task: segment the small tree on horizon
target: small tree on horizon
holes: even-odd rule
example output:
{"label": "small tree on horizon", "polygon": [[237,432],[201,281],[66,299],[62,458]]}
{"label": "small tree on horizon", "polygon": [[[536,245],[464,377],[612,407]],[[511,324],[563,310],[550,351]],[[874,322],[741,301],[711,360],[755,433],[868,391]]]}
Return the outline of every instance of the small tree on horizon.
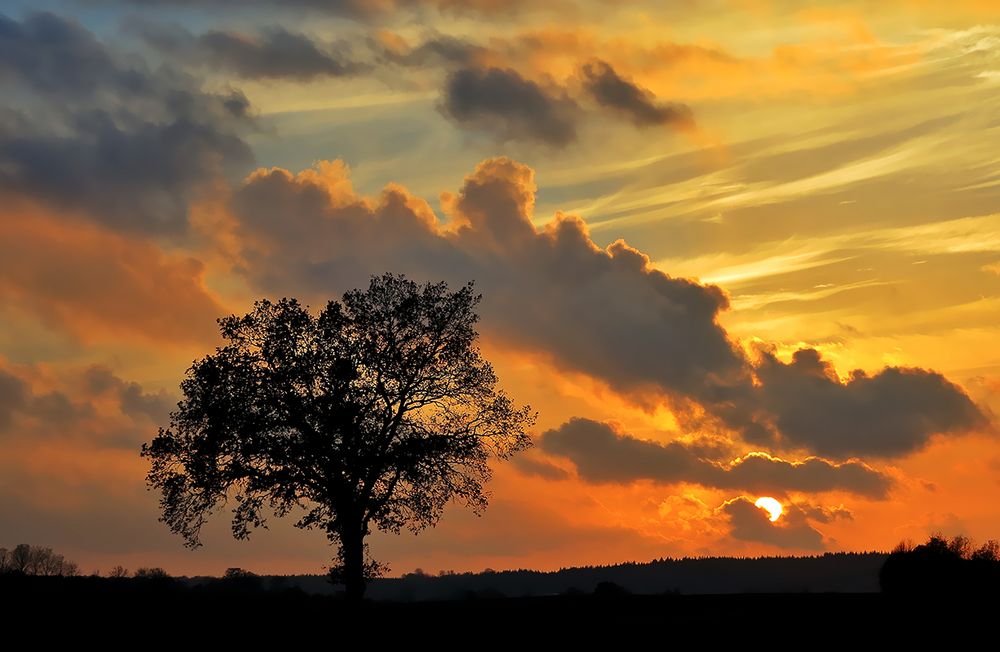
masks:
{"label": "small tree on horizon", "polygon": [[475,306],[480,300],[471,283],[452,293],[444,282],[419,285],[398,274],[372,277],[368,290],[351,290],[315,315],[295,299],[258,300],[249,314],[218,319],[225,345],[192,365],[181,385],[183,397],[167,426],[140,453],[152,463],[146,482],[161,493],[162,520],[192,548],[200,545],[199,534],[210,513],[233,498],[232,535],[245,540],[253,529],[265,525],[265,511],[282,517],[299,508],[304,512],[295,527],[322,529],[337,551],[330,575],[345,585],[348,598],[361,600],[367,579],[379,573],[380,565],[367,557],[365,539],[374,527],[397,534],[404,527],[417,531],[436,524],[447,502],[458,500],[480,514],[489,500],[484,485],[491,476],[489,458],[503,459],[532,444],[527,431],[537,416],[526,406],[518,407],[497,387],[498,377],[478,349]]}

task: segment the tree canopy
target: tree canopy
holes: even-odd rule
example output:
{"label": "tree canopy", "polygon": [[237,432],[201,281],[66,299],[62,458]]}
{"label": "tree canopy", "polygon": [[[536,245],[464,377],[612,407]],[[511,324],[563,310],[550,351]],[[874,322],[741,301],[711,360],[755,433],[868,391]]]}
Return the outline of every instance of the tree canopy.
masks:
{"label": "tree canopy", "polygon": [[251,313],[218,319],[225,345],[191,365],[181,385],[183,396],[169,423],[140,453],[152,462],[146,482],[161,493],[162,521],[194,548],[210,514],[232,500],[232,532],[236,538],[247,538],[255,527],[265,526],[267,512],[282,516],[300,510],[297,528],[322,528],[338,552],[332,571],[345,584],[350,597],[361,598],[366,578],[377,573],[380,566],[366,556],[364,539],[374,528],[397,533],[404,527],[417,531],[437,523],[447,503],[455,499],[479,513],[487,506],[490,457],[504,459],[532,443],[527,431],[536,418],[528,406],[516,406],[500,388],[491,364],[483,358],[477,344],[475,305],[481,300],[470,283],[453,292],[443,282],[420,285],[398,274],[373,277],[367,290],[351,290],[315,314],[294,298],[256,301]]}

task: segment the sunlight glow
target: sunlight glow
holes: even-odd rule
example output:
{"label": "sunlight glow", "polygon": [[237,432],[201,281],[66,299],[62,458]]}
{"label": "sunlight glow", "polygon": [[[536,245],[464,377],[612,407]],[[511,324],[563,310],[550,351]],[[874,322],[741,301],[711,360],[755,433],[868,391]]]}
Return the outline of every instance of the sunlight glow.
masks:
{"label": "sunlight glow", "polygon": [[755,503],[756,507],[763,509],[769,513],[769,520],[772,522],[776,521],[783,513],[783,505],[773,497],[759,497]]}

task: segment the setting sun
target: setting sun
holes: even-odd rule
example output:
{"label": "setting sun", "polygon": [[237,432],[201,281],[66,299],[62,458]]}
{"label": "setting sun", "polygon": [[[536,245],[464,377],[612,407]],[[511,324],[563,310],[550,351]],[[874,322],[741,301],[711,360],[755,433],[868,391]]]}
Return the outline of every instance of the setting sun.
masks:
{"label": "setting sun", "polygon": [[755,502],[755,506],[764,510],[769,513],[769,520],[773,522],[777,520],[783,513],[783,505],[773,497],[761,497]]}

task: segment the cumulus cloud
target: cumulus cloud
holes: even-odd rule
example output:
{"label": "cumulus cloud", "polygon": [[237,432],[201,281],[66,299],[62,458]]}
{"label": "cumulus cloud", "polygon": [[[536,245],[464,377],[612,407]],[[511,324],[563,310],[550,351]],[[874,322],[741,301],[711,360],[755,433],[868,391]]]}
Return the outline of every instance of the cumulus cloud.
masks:
{"label": "cumulus cloud", "polygon": [[823,454],[841,457],[855,455],[898,456],[922,448],[934,434],[953,433],[986,426],[986,417],[963,390],[936,372],[918,368],[887,367],[872,376],[856,370],[846,382],[841,382],[832,367],[814,349],[802,349],[794,353],[791,363],[784,363],[768,352],[764,352],[755,372],[761,384],[758,389],[759,401],[772,420],[776,431],[786,446],[805,448]]}
{"label": "cumulus cloud", "polygon": [[717,383],[733,381],[746,374],[742,358],[715,319],[727,300],[719,288],[669,276],[653,268],[645,256],[622,241],[598,248],[581,219],[563,214],[540,230],[531,223],[536,188],[532,169],[503,157],[482,162],[465,180],[458,193],[444,197],[451,221],[441,224],[427,203],[393,184],[377,199],[360,198],[351,189],[344,164],[330,163],[297,175],[275,169],[257,171],[234,196],[232,205],[244,244],[244,268],[252,281],[266,291],[329,298],[332,293],[364,285],[371,274],[390,270],[422,279],[442,279],[458,285],[473,279],[485,297],[481,307],[485,329],[508,343],[552,355],[555,362],[600,377],[622,392],[649,389],[708,397]]}
{"label": "cumulus cloud", "polygon": [[729,536],[739,540],[769,544],[780,548],[810,550],[821,550],[827,547],[827,542],[822,533],[813,527],[810,521],[828,523],[837,518],[851,518],[850,512],[842,508],[829,509],[817,506],[788,503],[783,505],[784,511],[781,517],[775,522],[770,521],[766,512],[754,505],[755,499],[741,496],[725,502],[716,511],[717,515],[728,522],[730,529]]}
{"label": "cumulus cloud", "polygon": [[791,491],[814,492],[841,490],[871,497],[884,498],[892,484],[889,477],[859,461],[836,463],[814,457],[799,461],[787,461],[762,453],[754,453],[738,458],[726,464],[699,457],[698,450],[680,442],[662,443],[639,439],[620,431],[614,425],[581,418],[575,418],[541,435],[540,446],[547,453],[569,459],[574,463],[581,478],[590,482],[609,482],[626,483],[638,480],[649,480],[665,483],[693,483],[716,488],[735,488],[765,493]]}
{"label": "cumulus cloud", "polygon": [[444,280],[457,285],[474,279],[485,298],[481,308],[484,331],[508,345],[548,355],[556,366],[590,374],[624,395],[671,400],[683,423],[715,425],[739,433],[750,442],[790,451],[804,450],[845,458],[870,454],[893,456],[920,448],[932,433],[958,434],[986,420],[962,390],[931,371],[886,369],[870,378],[858,376],[844,384],[831,376],[810,377],[803,364],[810,354],[819,365],[818,353],[801,353],[790,366],[768,357],[752,363],[732,341],[717,319],[729,303],[721,288],[671,276],[653,267],[646,255],[620,240],[602,249],[593,242],[582,219],[560,213],[540,229],[533,224],[535,185],[532,169],[503,157],[482,162],[455,193],[442,196],[448,221],[441,221],[428,204],[397,185],[389,185],[378,199],[355,194],[345,164],[327,162],[297,175],[278,169],[259,170],[233,195],[232,208],[242,249],[242,267],[254,285],[272,294],[307,295],[321,301],[353,287],[365,286],[370,275],[392,270],[421,280]]}
{"label": "cumulus cloud", "polygon": [[502,140],[532,140],[558,147],[564,146],[576,139],[577,104],[560,89],[548,88],[523,77],[513,69],[487,68],[464,68],[450,74],[444,87],[441,110],[447,117],[463,126],[475,128],[492,134]]}
{"label": "cumulus cloud", "polygon": [[180,27],[141,22],[130,26],[148,44],[173,58],[184,58],[191,64],[226,70],[246,79],[287,79],[306,81],[319,77],[341,77],[355,74],[366,68],[349,58],[341,47],[323,45],[304,34],[290,31],[278,26],[268,28],[257,34],[220,30],[212,30],[196,35]]}
{"label": "cumulus cloud", "polygon": [[693,116],[689,107],[683,104],[658,102],[652,93],[620,75],[611,65],[604,61],[594,60],[584,65],[581,70],[584,90],[602,107],[624,114],[635,124],[641,127],[663,125],[669,125],[679,128],[689,128],[694,126]]}
{"label": "cumulus cloud", "polygon": [[0,14],[0,78],[4,83],[6,109],[0,112],[0,196],[7,201],[27,198],[68,212],[81,213],[116,228],[147,233],[180,233],[186,228],[189,202],[221,174],[244,173],[253,158],[241,135],[252,126],[247,98],[235,91],[219,93],[203,91],[194,80],[167,67],[149,71],[133,58],[119,57],[79,23],[48,13],[35,13],[19,22]]}

